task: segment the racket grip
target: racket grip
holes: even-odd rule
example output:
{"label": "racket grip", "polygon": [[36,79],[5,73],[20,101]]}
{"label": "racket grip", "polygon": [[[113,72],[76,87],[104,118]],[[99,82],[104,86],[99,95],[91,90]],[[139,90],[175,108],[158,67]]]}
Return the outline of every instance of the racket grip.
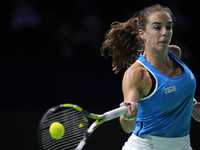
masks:
{"label": "racket grip", "polygon": [[82,140],[79,144],[75,149],[76,150],[82,150],[82,149],[84,146],[86,142],[85,140]]}
{"label": "racket grip", "polygon": [[103,116],[105,119],[105,121],[108,121],[116,118],[120,116],[125,114],[127,111],[128,107],[127,106],[123,106],[118,108],[104,113]]}

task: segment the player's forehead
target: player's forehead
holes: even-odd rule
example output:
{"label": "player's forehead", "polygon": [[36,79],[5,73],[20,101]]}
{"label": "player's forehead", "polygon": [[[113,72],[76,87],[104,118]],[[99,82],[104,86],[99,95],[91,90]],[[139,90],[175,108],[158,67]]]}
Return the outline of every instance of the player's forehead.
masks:
{"label": "player's forehead", "polygon": [[171,24],[173,23],[172,20],[171,16],[169,15],[170,14],[164,11],[156,11],[152,13],[151,13],[147,19],[148,22],[146,23],[150,25],[159,24]]}

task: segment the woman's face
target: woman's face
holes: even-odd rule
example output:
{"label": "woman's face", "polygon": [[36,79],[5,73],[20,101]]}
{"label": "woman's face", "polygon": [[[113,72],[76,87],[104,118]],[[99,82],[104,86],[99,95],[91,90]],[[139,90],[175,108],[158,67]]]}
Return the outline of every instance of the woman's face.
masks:
{"label": "woman's face", "polygon": [[146,25],[146,29],[143,34],[144,37],[142,38],[145,38],[145,49],[158,50],[165,50],[167,49],[169,44],[170,44],[173,32],[172,28],[173,26],[172,18],[171,17],[167,12],[161,11],[157,11],[153,13],[147,18],[148,22]]}

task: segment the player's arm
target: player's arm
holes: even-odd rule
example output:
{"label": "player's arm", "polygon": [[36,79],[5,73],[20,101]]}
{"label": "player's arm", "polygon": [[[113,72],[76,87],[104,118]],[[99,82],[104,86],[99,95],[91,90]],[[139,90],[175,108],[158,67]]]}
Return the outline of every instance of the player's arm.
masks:
{"label": "player's arm", "polygon": [[174,54],[174,55],[180,59],[181,59],[181,55],[182,55],[180,47],[179,47],[176,45],[169,45],[168,48],[168,50]]}
{"label": "player's arm", "polygon": [[[142,79],[142,71],[141,67],[137,67],[137,68],[132,67],[127,70],[124,75],[122,85],[123,94],[124,98],[124,102],[119,105],[121,106],[125,105],[128,106],[128,109],[126,114],[120,117],[120,122],[123,129],[126,133],[130,133],[134,130],[136,122],[137,115],[139,102],[140,96],[140,82]],[[131,120],[126,120],[129,119]],[[126,118],[128,119],[125,119]],[[133,119],[134,118],[136,119]]]}
{"label": "player's arm", "polygon": [[196,121],[200,122],[200,102],[194,101],[193,107],[192,116]]}

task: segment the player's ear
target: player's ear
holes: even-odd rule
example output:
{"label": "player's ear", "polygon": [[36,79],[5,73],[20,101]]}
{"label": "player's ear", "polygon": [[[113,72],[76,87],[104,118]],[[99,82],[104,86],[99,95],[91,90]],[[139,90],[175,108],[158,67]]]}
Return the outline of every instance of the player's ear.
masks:
{"label": "player's ear", "polygon": [[139,36],[143,39],[145,39],[145,34],[143,30],[141,29],[139,29]]}

